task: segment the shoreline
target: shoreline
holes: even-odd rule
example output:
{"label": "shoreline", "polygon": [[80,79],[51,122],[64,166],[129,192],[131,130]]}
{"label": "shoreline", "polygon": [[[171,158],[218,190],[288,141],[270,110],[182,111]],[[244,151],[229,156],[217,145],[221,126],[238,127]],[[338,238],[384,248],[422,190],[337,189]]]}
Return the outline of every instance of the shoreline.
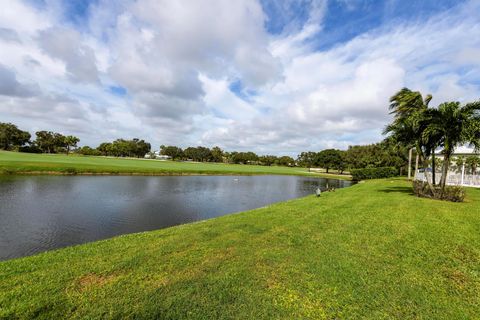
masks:
{"label": "shoreline", "polygon": [[5,176],[13,176],[17,175],[26,176],[52,175],[57,176],[237,176],[272,175],[283,175],[298,176],[319,178],[343,180],[352,181],[352,177],[348,175],[343,176],[339,175],[318,173],[286,173],[262,172],[253,172],[249,173],[245,172],[110,172],[106,171],[102,172],[91,172],[93,171],[77,172],[47,171],[37,170],[39,171],[0,171],[0,177]]}

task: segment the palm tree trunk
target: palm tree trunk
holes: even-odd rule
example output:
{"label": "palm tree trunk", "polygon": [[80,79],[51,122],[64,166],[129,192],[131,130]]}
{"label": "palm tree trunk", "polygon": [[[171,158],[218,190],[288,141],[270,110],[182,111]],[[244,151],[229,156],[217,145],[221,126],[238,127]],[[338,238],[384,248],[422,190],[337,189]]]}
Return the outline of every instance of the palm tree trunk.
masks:
{"label": "palm tree trunk", "polygon": [[426,178],[427,184],[431,192],[433,197],[436,198],[436,191],[434,186],[432,182],[433,181],[429,181],[427,173],[428,163],[427,159],[424,157],[422,157],[423,163],[424,174]]}
{"label": "palm tree trunk", "polygon": [[[436,181],[436,174],[435,157],[435,153],[433,150],[432,155],[432,183],[435,187]],[[434,149],[435,151],[435,148]]]}
{"label": "palm tree trunk", "polygon": [[419,162],[419,155],[417,150],[416,159],[415,167],[414,180],[418,172]]}
{"label": "palm tree trunk", "polygon": [[443,193],[445,189],[447,176],[448,172],[450,159],[450,156],[447,152],[444,156],[444,161],[442,169],[442,176],[441,180],[440,185],[442,192]]}

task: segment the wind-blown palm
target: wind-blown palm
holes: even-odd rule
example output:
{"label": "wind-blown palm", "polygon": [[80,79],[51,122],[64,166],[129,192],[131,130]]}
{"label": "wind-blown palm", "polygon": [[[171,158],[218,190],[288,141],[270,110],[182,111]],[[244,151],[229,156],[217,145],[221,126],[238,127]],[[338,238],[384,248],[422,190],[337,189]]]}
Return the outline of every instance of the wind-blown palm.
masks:
{"label": "wind-blown palm", "polygon": [[450,160],[455,148],[459,145],[468,144],[473,145],[477,150],[480,149],[480,101],[461,106],[459,102],[449,102],[443,103],[436,109],[429,110],[428,115],[428,124],[422,134],[423,139],[436,139],[439,141],[438,145],[444,149],[442,151],[444,158],[441,181],[440,184],[443,191],[446,183],[447,174]]}
{"label": "wind-blown palm", "polygon": [[425,163],[426,158],[430,156],[431,152],[435,149],[435,141],[429,137],[424,137],[422,134],[427,124],[428,116],[428,105],[432,99],[432,95],[428,95],[424,98],[419,91],[412,91],[407,88],[403,88],[390,98],[390,104],[389,108],[394,116],[393,122],[386,127],[383,133],[388,134],[398,142],[409,147],[415,147],[422,163]]}

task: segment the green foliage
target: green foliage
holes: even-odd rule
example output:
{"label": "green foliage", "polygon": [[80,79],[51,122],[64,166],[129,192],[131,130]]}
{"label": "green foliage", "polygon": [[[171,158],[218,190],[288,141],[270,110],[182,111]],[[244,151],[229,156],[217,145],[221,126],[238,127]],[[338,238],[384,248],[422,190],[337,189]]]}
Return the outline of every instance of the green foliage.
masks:
{"label": "green foliage", "polygon": [[16,125],[9,123],[0,123],[0,149],[6,150],[10,150],[21,147],[28,143],[29,143],[31,136],[28,132],[20,130]]}
{"label": "green foliage", "polygon": [[351,169],[385,167],[394,167],[401,171],[405,172],[407,168],[408,158],[408,149],[402,145],[395,145],[391,140],[387,139],[379,143],[367,145],[350,146],[344,154],[344,161],[347,167]]}
{"label": "green foliage", "polygon": [[475,155],[470,155],[472,156],[468,156],[465,160],[465,163],[467,167],[471,174],[474,174],[477,170],[477,169],[480,165],[480,157]]}
{"label": "green foliage", "polygon": [[161,147],[160,145],[160,154],[168,156],[172,158],[172,160],[174,160],[181,159],[183,156],[184,158],[184,153],[182,149],[178,147],[174,146],[166,146],[162,145]]}
{"label": "green foliage", "polygon": [[444,161],[442,171],[442,179],[440,183],[441,188],[445,193],[446,179],[448,170],[453,152],[457,146],[465,144],[474,145],[477,149],[480,148],[480,102],[470,103],[463,106],[458,102],[446,102],[439,105],[437,109],[433,109],[428,111],[427,123],[424,131],[422,134],[423,137],[436,137],[435,144],[443,148],[442,153],[444,156]]}
{"label": "green foliage", "polygon": [[340,150],[332,149],[328,149],[318,152],[314,159],[314,163],[315,165],[325,169],[328,174],[330,168],[338,168],[341,164],[343,160],[342,157],[342,153]]}
{"label": "green foliage", "polygon": [[97,156],[102,155],[101,151],[97,149],[94,149],[88,146],[84,146],[80,148],[76,151],[79,154],[89,156]]}
{"label": "green foliage", "polygon": [[[469,103],[463,106],[458,102],[446,102],[441,104],[436,108],[429,108],[428,105],[431,100],[430,94],[424,100],[420,93],[404,88],[391,98],[390,110],[394,117],[392,123],[387,126],[383,133],[389,134],[391,139],[408,147],[415,146],[425,168],[428,164],[427,159],[433,153],[437,147],[442,147],[443,160],[441,186],[442,191],[445,192],[447,174],[453,152],[456,147],[463,144],[475,145],[476,149],[480,148],[480,102]],[[433,184],[428,181],[431,192],[435,193]],[[436,169],[432,161],[432,168],[434,173]]]}
{"label": "green foliage", "polygon": [[302,167],[310,168],[313,167],[315,161],[316,153],[311,151],[307,151],[309,152],[302,152],[298,155],[297,160],[297,165],[301,166]]}
{"label": "green foliage", "polygon": [[224,162],[224,153],[222,149],[220,147],[216,146],[211,149],[211,161],[219,163]]}
{"label": "green foliage", "polygon": [[439,186],[435,186],[433,193],[428,184],[422,181],[415,180],[413,183],[413,191],[416,196],[420,197],[427,198],[457,202],[463,202],[465,198],[466,194],[465,189],[459,186],[447,186],[443,189]]}
{"label": "green foliage", "polygon": [[276,162],[277,161],[277,157],[272,155],[262,155],[264,156],[260,156],[258,159],[260,165],[269,166],[270,166]]}
{"label": "green foliage", "polygon": [[133,140],[118,139],[110,143],[102,143],[97,149],[101,152],[106,154],[104,155],[119,157],[136,157],[143,158],[151,149],[151,144],[137,138],[131,139]]}
{"label": "green foliage", "polygon": [[62,134],[50,131],[37,131],[36,134],[36,138],[35,143],[42,152],[47,153],[55,153],[61,151],[65,148],[65,138]]}
{"label": "green foliage", "polygon": [[398,176],[398,171],[396,168],[392,167],[380,167],[378,168],[372,168],[354,169],[350,171],[353,180],[360,181],[358,180],[375,179],[386,178]]}
{"label": "green foliage", "polygon": [[77,147],[77,143],[81,140],[77,137],[69,135],[64,137],[64,144],[66,148],[66,154],[68,155],[69,151],[70,153],[71,148],[75,148]]}
{"label": "green foliage", "polygon": [[278,157],[275,162],[277,165],[284,166],[293,166],[295,165],[295,161],[292,157],[286,156],[280,156],[282,157]]}
{"label": "green foliage", "polygon": [[248,163],[252,164],[256,163],[259,159],[257,155],[253,152],[231,152],[230,155],[230,162],[236,164],[248,164]]}
{"label": "green foliage", "polygon": [[213,158],[212,151],[208,148],[200,146],[196,147],[190,147],[186,148],[183,152],[183,157],[187,159],[190,159],[194,161],[203,162],[209,162],[213,160]]}

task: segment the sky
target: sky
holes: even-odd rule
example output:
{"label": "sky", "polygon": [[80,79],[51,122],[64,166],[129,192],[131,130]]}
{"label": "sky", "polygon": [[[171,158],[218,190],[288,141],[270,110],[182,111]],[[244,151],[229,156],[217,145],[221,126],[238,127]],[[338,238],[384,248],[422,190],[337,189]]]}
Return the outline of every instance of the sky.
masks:
{"label": "sky", "polygon": [[480,1],[420,0],[234,0],[84,0],[0,0],[0,122],[10,122],[32,133],[41,130],[50,130],[80,137],[82,145],[97,146],[100,142],[123,138],[139,138],[147,140],[156,151],[162,145],[221,147],[228,151],[253,151],[259,154],[296,155],[303,151],[317,151],[328,148],[346,149],[350,145],[373,143],[383,139],[381,132],[391,118],[388,112],[388,98],[402,87],[433,94],[432,106],[447,101],[469,102],[480,99]]}

